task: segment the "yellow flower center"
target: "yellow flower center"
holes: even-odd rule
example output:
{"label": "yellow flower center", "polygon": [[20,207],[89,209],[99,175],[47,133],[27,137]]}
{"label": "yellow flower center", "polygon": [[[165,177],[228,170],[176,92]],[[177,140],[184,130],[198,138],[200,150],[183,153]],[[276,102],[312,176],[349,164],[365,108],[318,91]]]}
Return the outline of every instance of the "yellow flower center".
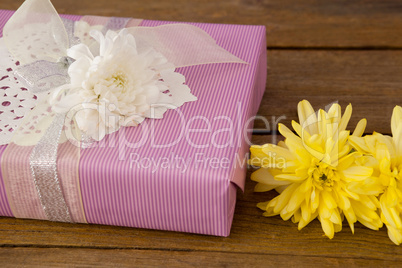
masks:
{"label": "yellow flower center", "polygon": [[107,93],[112,93],[117,99],[126,97],[126,93],[130,90],[130,80],[128,76],[123,72],[119,70],[118,70],[109,75],[106,79],[103,79],[99,81],[98,82],[95,86],[101,86],[99,87],[103,89],[97,95],[98,99],[104,98],[105,97]]}
{"label": "yellow flower center", "polygon": [[124,72],[119,71],[119,72],[114,73],[111,79],[116,87],[120,87],[124,88],[125,84],[126,84],[128,79],[127,78],[126,74],[122,73]]}
{"label": "yellow flower center", "polygon": [[313,163],[311,167],[309,169],[309,174],[313,181],[314,186],[315,186],[321,190],[325,188],[330,191],[336,181],[339,181],[339,177],[337,175],[335,170],[331,167],[324,163],[320,162],[318,163]]}

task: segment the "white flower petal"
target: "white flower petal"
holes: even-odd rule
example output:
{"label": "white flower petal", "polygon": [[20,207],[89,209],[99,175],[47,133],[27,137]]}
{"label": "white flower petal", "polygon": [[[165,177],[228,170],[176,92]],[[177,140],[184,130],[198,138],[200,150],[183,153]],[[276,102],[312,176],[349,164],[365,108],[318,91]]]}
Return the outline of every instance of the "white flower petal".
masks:
{"label": "white flower petal", "polygon": [[91,59],[85,56],[78,58],[76,61],[71,64],[68,70],[68,73],[70,77],[71,81],[70,80],[71,86],[72,87],[81,87],[84,80],[85,81],[86,80],[86,76],[89,69],[91,65]]}
{"label": "white flower petal", "polygon": [[85,45],[81,43],[74,46],[67,50],[67,55],[72,58],[75,59],[79,59],[82,57],[89,57],[92,61],[94,57],[91,52],[89,48]]}

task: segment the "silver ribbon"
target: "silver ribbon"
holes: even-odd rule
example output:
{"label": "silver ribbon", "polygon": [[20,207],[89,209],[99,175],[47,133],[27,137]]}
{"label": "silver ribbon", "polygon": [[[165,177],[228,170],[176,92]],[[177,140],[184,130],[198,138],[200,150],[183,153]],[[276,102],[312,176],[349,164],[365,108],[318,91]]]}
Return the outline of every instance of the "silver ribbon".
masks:
{"label": "silver ribbon", "polygon": [[42,60],[31,63],[23,66],[17,69],[14,73],[26,83],[33,93],[47,91],[53,88],[60,86],[69,82],[70,80],[68,74],[68,67],[70,63],[68,61],[68,57],[64,57],[61,62],[53,62]]}
{"label": "silver ribbon", "polygon": [[66,222],[71,222],[71,216],[63,194],[57,172],[57,156],[58,142],[60,138],[64,124],[65,114],[57,114],[49,127],[43,136],[34,148],[30,156],[30,164],[32,176],[34,180],[36,188],[38,192],[40,201],[48,220]]}

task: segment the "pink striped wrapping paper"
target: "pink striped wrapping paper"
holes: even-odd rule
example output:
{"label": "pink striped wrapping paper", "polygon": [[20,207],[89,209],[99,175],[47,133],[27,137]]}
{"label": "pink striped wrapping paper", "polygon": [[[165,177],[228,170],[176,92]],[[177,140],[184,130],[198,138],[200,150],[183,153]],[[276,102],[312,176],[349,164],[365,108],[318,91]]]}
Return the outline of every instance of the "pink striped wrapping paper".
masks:
{"label": "pink striped wrapping paper", "polygon": [[[169,111],[162,120],[147,120],[138,127],[126,128],[108,136],[92,148],[81,149],[81,155],[78,172],[84,213],[87,223],[114,225],[177,231],[223,236],[229,235],[234,213],[237,188],[243,189],[247,166],[244,160],[248,153],[250,133],[247,129],[252,129],[252,118],[256,113],[265,89],[266,75],[266,43],[264,26],[227,25],[199,23],[191,23],[207,32],[225,49],[249,63],[249,65],[235,64],[212,64],[181,68],[176,70],[186,76],[186,81],[198,101],[185,104],[177,111]],[[0,216],[13,216],[5,189],[2,173],[0,171]],[[14,11],[0,10],[0,30]],[[156,26],[173,22],[143,20],[140,26]],[[61,15],[68,19],[79,20],[81,16]],[[6,147],[0,146],[0,158]]]}

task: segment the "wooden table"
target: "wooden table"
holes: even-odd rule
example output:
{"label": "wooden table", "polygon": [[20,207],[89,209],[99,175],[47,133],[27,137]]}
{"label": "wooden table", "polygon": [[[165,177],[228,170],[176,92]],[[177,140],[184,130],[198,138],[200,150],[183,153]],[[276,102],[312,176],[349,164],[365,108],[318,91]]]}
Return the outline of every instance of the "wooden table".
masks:
{"label": "wooden table", "polygon": [[[367,132],[377,131],[390,134],[390,119],[393,106],[402,104],[402,4],[392,0],[327,0],[323,1],[305,0],[226,0],[218,1],[196,0],[192,1],[180,0],[53,0],[54,4],[60,13],[86,15],[122,16],[160,20],[164,20],[266,25],[268,46],[268,83],[259,113],[270,121],[270,128],[266,128],[260,119],[255,125],[257,135],[253,136],[254,142],[260,144],[280,140],[273,123],[278,120],[287,124],[296,117],[296,104],[303,99],[309,99],[316,109],[337,101],[343,106],[352,102],[354,110],[350,125],[353,129],[357,121],[364,116],[368,119]],[[290,221],[285,222],[280,217],[264,218],[255,203],[271,199],[275,193],[253,193],[254,182],[247,179],[245,194],[239,192],[231,235],[226,238],[181,233],[97,225],[68,224],[0,217],[0,267],[17,265],[138,266],[307,266],[339,266],[344,265],[369,266],[402,265],[402,246],[395,246],[388,238],[386,228],[372,232],[358,223],[353,236],[345,223],[343,231],[330,240],[324,236],[317,219],[301,231]],[[17,9],[22,0],[1,0],[0,9]]]}

